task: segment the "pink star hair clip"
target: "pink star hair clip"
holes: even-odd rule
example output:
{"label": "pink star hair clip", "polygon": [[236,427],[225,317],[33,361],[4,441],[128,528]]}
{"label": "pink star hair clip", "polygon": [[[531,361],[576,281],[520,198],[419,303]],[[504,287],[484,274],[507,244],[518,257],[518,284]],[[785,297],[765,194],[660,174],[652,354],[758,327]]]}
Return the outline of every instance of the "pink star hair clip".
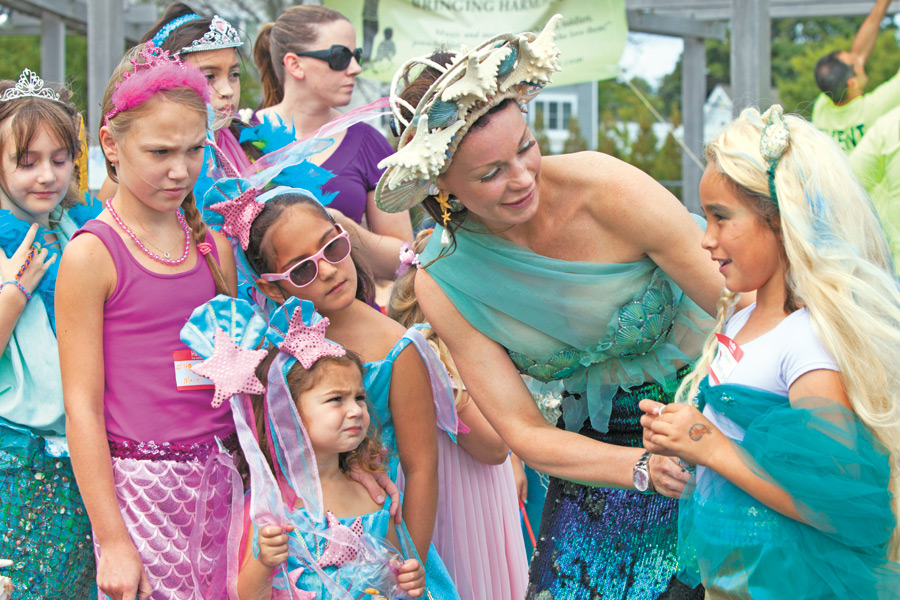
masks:
{"label": "pink star hair clip", "polygon": [[193,372],[211,381],[216,386],[211,405],[215,409],[233,396],[244,393],[255,394],[265,393],[265,389],[256,375],[256,369],[269,352],[265,349],[258,349],[264,339],[267,324],[263,316],[249,302],[220,295],[195,309],[181,331],[181,340],[204,360],[190,367]]}
{"label": "pink star hair clip", "polygon": [[[312,304],[302,300],[302,304],[294,309],[288,328],[283,340],[277,345],[280,350],[295,357],[305,369],[309,369],[319,359],[326,356],[333,356],[338,357],[346,355],[346,350],[339,345],[328,341],[325,336],[325,332],[329,324],[329,318],[323,318],[310,325],[305,324],[303,316],[303,304]],[[318,313],[313,312],[310,321],[314,321]]]}

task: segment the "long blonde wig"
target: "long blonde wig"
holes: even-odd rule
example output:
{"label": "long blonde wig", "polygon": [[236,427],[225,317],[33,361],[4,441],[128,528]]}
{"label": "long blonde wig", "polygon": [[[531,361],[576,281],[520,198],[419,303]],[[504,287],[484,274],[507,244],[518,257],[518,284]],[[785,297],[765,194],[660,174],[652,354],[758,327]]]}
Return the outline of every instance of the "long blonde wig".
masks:
{"label": "long blonde wig", "polygon": [[[852,172],[848,160],[832,139],[801,118],[785,115],[791,140],[774,173],[779,218],[773,228],[783,241],[785,260],[785,283],[789,302],[808,307],[814,332],[837,362],[846,392],[855,413],[890,451],[895,515],[900,514],[900,487],[898,483],[900,444],[900,289],[894,277],[890,250],[877,214],[866,192]],[[747,109],[707,146],[706,159],[735,186],[738,197],[765,222],[774,205],[770,196],[766,162],[759,153],[763,122],[757,109]],[[711,334],[692,373],[683,380],[677,395],[679,401],[692,400],[715,355],[718,341]],[[721,333],[738,296],[725,288],[720,298],[715,333]],[[900,557],[900,537],[895,529],[892,556]]]}

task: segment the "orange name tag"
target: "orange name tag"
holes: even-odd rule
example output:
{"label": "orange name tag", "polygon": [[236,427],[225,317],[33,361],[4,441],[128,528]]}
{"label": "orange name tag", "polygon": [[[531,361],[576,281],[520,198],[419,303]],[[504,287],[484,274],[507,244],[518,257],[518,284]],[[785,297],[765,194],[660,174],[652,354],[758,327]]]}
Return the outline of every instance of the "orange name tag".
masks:
{"label": "orange name tag", "polygon": [[204,360],[201,356],[189,349],[184,349],[173,352],[175,374],[177,389],[180,391],[203,389],[215,390],[215,386],[213,382],[193,372],[191,368],[193,365],[198,364]]}

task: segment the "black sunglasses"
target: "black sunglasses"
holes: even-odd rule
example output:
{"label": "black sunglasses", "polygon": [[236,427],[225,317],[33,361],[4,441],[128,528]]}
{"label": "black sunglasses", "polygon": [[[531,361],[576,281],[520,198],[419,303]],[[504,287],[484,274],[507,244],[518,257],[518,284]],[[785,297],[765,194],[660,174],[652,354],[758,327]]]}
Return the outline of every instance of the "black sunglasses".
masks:
{"label": "black sunglasses", "polygon": [[323,50],[295,52],[296,56],[306,56],[315,58],[326,61],[332,70],[341,71],[346,69],[350,64],[352,58],[356,59],[357,63],[361,65],[362,47],[352,51],[344,45],[333,45],[327,50]]}

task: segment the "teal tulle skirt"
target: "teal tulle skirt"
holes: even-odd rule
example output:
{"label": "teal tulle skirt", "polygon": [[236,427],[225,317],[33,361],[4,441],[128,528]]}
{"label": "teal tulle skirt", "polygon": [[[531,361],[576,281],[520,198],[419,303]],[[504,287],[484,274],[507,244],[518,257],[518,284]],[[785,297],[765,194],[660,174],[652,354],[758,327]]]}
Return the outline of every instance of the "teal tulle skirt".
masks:
{"label": "teal tulle skirt", "polygon": [[690,585],[703,583],[712,596],[723,595],[754,600],[816,598],[875,600],[900,598],[900,565],[887,559],[890,538],[896,523],[891,507],[892,496],[888,489],[891,464],[886,449],[851,411],[829,399],[809,396],[791,404],[787,398],[750,387],[725,384],[711,387],[704,381],[699,396],[701,407],[707,403],[746,430],[745,439],[737,444],[745,461],[756,474],[788,491],[803,522],[788,518],[762,504],[711,470],[699,470],[681,500],[679,518],[679,578]]}

